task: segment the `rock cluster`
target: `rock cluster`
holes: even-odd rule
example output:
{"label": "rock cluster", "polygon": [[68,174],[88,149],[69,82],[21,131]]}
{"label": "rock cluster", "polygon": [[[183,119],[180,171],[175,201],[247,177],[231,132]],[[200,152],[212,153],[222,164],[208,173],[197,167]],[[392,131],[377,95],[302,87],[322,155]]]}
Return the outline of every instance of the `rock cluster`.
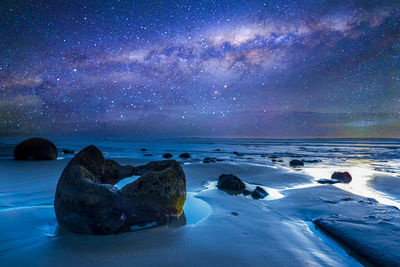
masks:
{"label": "rock cluster", "polygon": [[261,199],[265,198],[268,194],[262,187],[258,186],[252,192],[247,189],[245,184],[241,179],[236,176],[232,174],[221,174],[219,177],[217,187],[220,190],[222,190],[232,195],[237,195],[242,194],[248,196],[246,195],[250,195],[255,199]]}

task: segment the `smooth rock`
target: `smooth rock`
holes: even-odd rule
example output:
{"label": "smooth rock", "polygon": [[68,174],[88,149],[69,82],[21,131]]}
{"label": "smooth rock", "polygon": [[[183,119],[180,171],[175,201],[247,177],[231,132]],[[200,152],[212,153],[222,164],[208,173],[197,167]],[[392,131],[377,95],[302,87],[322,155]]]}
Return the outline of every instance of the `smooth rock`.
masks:
{"label": "smooth rock", "polygon": [[187,159],[191,158],[190,154],[188,153],[183,153],[178,156],[183,159]]}
{"label": "smooth rock", "polygon": [[51,141],[41,138],[32,138],[25,140],[17,145],[14,149],[13,154],[15,160],[56,160],[58,155],[57,149],[55,145]]}
{"label": "smooth rock", "polygon": [[344,183],[350,183],[352,181],[352,177],[349,172],[334,172],[331,177],[331,179],[335,179],[340,181]]}
{"label": "smooth rock", "polygon": [[162,155],[162,157],[168,159],[173,157],[173,155],[169,153],[166,153]]}

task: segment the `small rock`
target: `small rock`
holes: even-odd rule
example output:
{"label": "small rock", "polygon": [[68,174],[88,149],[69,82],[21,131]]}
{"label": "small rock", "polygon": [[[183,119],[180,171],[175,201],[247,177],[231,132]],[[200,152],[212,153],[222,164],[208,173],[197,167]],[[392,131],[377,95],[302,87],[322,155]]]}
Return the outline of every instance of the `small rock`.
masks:
{"label": "small rock", "polygon": [[254,199],[261,199],[265,198],[268,194],[264,189],[259,186],[257,186],[253,192],[252,191],[251,195],[253,198]]}
{"label": "small rock", "polygon": [[202,162],[205,163],[216,163],[218,159],[214,157],[205,157]]}
{"label": "small rock", "polygon": [[146,148],[142,148],[141,151],[147,151],[147,149]]}
{"label": "small rock", "polygon": [[245,154],[234,151],[233,154],[235,154],[237,156],[242,156]]}
{"label": "small rock", "polygon": [[218,183],[217,185],[218,189],[225,191],[230,194],[234,194],[236,195],[242,193],[245,189],[246,187],[244,183],[239,178],[232,174],[223,174],[219,176]]}
{"label": "small rock", "polygon": [[190,154],[188,153],[183,153],[178,156],[183,159],[187,159],[191,158]]}
{"label": "small rock", "polygon": [[239,214],[239,212],[237,212],[233,211],[232,214],[234,216],[238,216]]}
{"label": "small rock", "polygon": [[62,152],[64,154],[74,154],[75,152],[73,150],[63,149]]}
{"label": "small rock", "polygon": [[300,160],[294,159],[296,160],[291,160],[290,162],[290,166],[304,166],[304,162]]}
{"label": "small rock", "polygon": [[162,155],[162,157],[168,159],[173,157],[173,155],[169,153],[166,153]]}
{"label": "small rock", "polygon": [[15,148],[13,152],[15,160],[56,160],[58,155],[57,149],[55,145],[51,141],[41,138],[30,138],[18,144]]}
{"label": "small rock", "polygon": [[220,151],[222,150],[220,149],[215,149],[215,151],[219,152]]}
{"label": "small rock", "polygon": [[331,179],[335,179],[340,181],[344,183],[350,183],[352,181],[352,177],[349,172],[334,172],[331,177]]}

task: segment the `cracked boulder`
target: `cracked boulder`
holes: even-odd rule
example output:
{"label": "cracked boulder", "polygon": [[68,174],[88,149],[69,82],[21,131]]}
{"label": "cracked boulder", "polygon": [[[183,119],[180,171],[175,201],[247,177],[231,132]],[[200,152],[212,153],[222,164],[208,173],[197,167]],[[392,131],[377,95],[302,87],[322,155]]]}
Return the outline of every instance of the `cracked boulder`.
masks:
{"label": "cracked boulder", "polygon": [[163,224],[181,215],[186,197],[186,182],[183,170],[177,162],[172,160],[153,170],[148,169],[135,181],[118,190],[114,185],[123,178],[133,176],[138,169],[131,166],[122,166],[112,160],[105,160],[100,150],[93,146],[89,146],[82,150],[71,160],[62,173],[57,185],[54,204],[56,216],[60,226],[70,231],[89,234],[112,234],[130,230],[131,226],[142,226],[150,223]]}

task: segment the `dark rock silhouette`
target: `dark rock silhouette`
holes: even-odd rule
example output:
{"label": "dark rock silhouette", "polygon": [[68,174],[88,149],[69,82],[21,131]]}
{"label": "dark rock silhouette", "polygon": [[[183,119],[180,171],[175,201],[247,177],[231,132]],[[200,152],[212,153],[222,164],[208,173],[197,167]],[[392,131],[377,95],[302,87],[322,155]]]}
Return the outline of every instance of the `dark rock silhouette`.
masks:
{"label": "dark rock silhouette", "polygon": [[188,153],[183,153],[178,156],[183,159],[187,159],[191,158],[190,154]]}
{"label": "dark rock silhouette", "polygon": [[168,159],[173,157],[173,155],[169,153],[166,153],[162,155],[162,157]]}
{"label": "dark rock silhouette", "polygon": [[58,154],[56,146],[50,141],[42,138],[30,138],[18,144],[15,148],[13,152],[14,158],[16,160],[56,160]]}
{"label": "dark rock silhouette", "polygon": [[257,186],[253,192],[251,194],[252,198],[255,199],[261,199],[265,198],[268,194],[264,189],[259,186]]}
{"label": "dark rock silhouette", "polygon": [[352,177],[349,172],[334,172],[331,177],[331,179],[335,179],[340,181],[344,183],[350,183],[352,181]]}
{"label": "dark rock silhouette", "polygon": [[296,160],[291,160],[290,162],[290,166],[304,166],[304,162],[300,160],[298,160],[294,159]]}

